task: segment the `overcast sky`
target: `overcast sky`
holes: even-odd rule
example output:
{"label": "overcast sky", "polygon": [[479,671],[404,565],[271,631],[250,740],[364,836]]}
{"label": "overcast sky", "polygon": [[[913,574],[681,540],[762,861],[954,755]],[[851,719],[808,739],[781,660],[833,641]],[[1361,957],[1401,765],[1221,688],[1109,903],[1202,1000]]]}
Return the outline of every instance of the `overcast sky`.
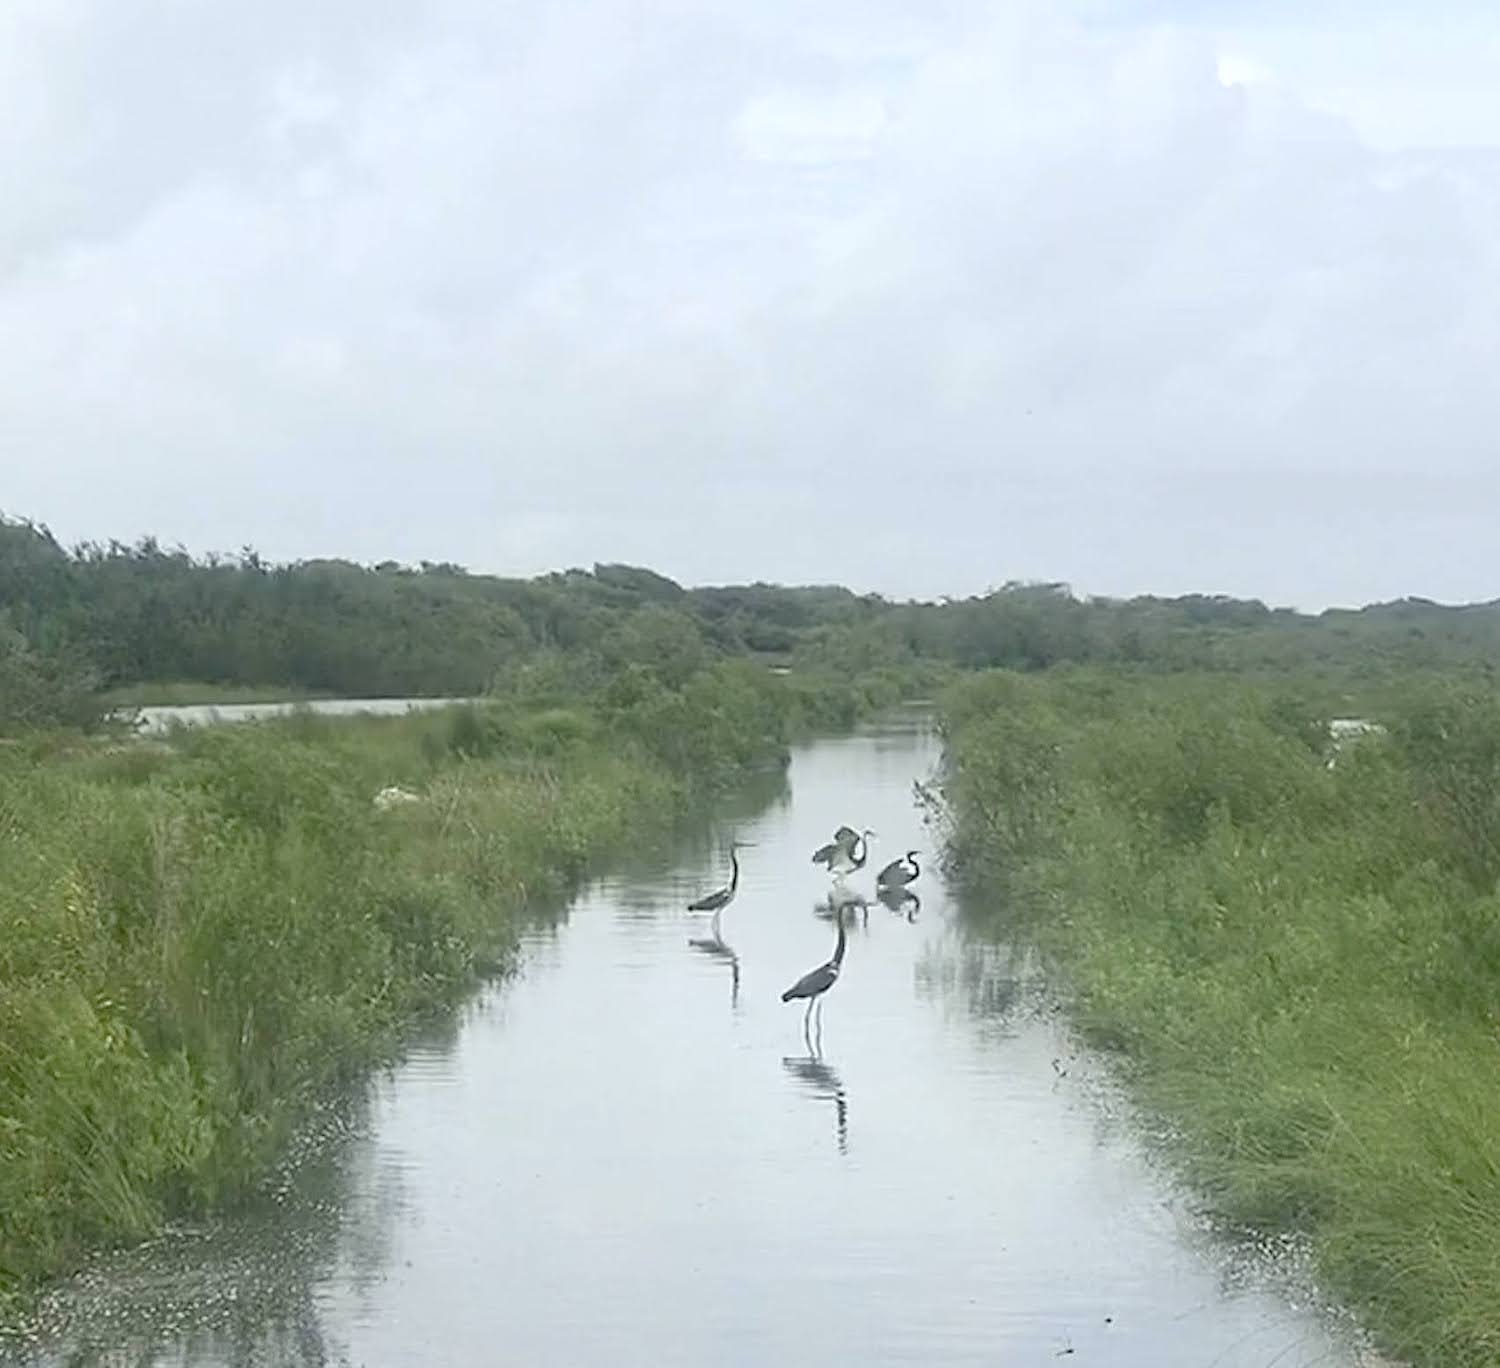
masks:
{"label": "overcast sky", "polygon": [[900,595],[964,594],[1016,578],[1066,579],[1082,592],[1229,592],[1310,607],[1419,594],[1451,600],[1500,597],[1500,13],[1490,0],[1297,4],[1218,0],[817,0],[322,0],[134,0],[0,0],[0,509],[46,521],[64,541],[154,534],[197,551],[254,546],[270,558],[453,559],[475,569],[522,574],[605,559],[643,562],[685,581],[838,581]]}

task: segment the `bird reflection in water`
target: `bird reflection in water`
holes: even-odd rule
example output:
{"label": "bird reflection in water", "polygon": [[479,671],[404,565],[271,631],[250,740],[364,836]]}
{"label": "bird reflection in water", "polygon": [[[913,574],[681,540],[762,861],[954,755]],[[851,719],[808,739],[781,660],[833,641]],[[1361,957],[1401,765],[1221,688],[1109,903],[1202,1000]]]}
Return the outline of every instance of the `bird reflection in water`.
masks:
{"label": "bird reflection in water", "polygon": [[836,1142],[840,1154],[848,1154],[848,1106],[843,1082],[838,1072],[824,1061],[820,1052],[801,1057],[783,1057],[782,1062],[785,1070],[802,1084],[809,1095],[823,1101],[832,1101],[834,1105]]}
{"label": "bird reflection in water", "polygon": [[831,922],[838,917],[841,910],[860,916],[862,924],[868,924],[869,902],[859,891],[840,881],[836,881],[826,896],[813,904],[814,915]]}
{"label": "bird reflection in water", "polygon": [[909,923],[915,921],[921,908],[921,900],[919,895],[908,887],[891,887],[878,890],[877,896],[882,905],[892,912],[904,916]]}
{"label": "bird reflection in water", "polygon": [[721,913],[716,912],[711,920],[709,936],[689,939],[688,944],[693,948],[712,957],[728,962],[731,973],[731,1009],[738,1007],[740,983],[740,967],[739,958],[733,947],[723,940],[721,933]]}

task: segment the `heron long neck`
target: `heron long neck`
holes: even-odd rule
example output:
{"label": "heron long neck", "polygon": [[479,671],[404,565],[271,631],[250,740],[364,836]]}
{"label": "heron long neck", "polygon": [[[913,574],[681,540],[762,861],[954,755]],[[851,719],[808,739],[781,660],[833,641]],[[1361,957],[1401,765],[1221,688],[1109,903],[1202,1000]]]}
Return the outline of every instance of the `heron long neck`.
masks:
{"label": "heron long neck", "polygon": [[840,904],[838,910],[837,925],[838,929],[836,945],[831,963],[836,966],[840,966],[845,952],[846,942],[846,933],[844,917],[845,913],[844,905]]}
{"label": "heron long neck", "polygon": [[731,892],[736,891],[740,873],[740,867],[737,855],[737,851],[731,846],[731,859],[732,873],[729,888]]}
{"label": "heron long neck", "polygon": [[912,868],[914,879],[920,875],[920,868],[915,854],[913,853],[908,855],[908,861]]}

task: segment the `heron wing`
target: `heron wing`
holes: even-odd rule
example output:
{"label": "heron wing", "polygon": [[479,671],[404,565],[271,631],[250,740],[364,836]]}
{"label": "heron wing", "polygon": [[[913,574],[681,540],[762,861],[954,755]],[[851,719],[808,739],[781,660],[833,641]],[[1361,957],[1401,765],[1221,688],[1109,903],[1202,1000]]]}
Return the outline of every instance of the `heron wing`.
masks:
{"label": "heron wing", "polygon": [[781,1001],[786,1002],[798,998],[806,998],[815,996],[827,990],[837,978],[837,970],[830,962],[809,972],[783,993]]}
{"label": "heron wing", "polygon": [[729,898],[729,890],[724,888],[707,895],[688,905],[688,911],[715,911],[726,905]]}

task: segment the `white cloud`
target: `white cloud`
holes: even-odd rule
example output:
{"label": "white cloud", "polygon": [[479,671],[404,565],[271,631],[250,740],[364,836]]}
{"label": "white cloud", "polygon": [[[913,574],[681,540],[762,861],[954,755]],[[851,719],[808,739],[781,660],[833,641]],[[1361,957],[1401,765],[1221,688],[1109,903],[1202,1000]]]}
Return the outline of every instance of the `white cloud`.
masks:
{"label": "white cloud", "polygon": [[1219,56],[1216,69],[1220,84],[1249,86],[1266,83],[1274,79],[1274,74],[1269,67],[1253,58],[1233,53],[1224,53]]}
{"label": "white cloud", "polygon": [[[1500,338],[1500,176],[1487,158],[1379,149],[1302,85],[1346,78],[1317,35],[1295,51],[1287,29],[1231,34],[1151,22],[1084,23],[1041,5],[828,6],[626,3],[265,6],[243,13],[157,1],[120,18],[98,3],[7,10],[0,37],[0,183],[24,187],[0,206],[0,501],[77,537],[154,531],[202,548],[256,543],[266,554],[453,559],[500,570],[629,557],[689,578],[842,578],[899,591],[960,591],[1029,573],[1103,590],[1222,588],[1305,602],[1399,594],[1492,595],[1468,541],[1484,503],[1426,503],[1419,519],[1397,471],[1489,489]],[[1361,494],[1331,513],[1318,473],[1363,481]]]}

